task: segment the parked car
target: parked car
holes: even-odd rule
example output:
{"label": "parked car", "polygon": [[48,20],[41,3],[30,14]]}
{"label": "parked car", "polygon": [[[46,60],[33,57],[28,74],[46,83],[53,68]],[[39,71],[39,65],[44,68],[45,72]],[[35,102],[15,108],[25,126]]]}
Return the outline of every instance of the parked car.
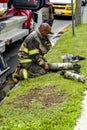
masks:
{"label": "parked car", "polygon": [[[54,5],[54,16],[72,16],[72,11],[71,0],[50,0],[50,3],[51,1]],[[73,12],[75,13],[76,4],[76,0],[73,0]]]}

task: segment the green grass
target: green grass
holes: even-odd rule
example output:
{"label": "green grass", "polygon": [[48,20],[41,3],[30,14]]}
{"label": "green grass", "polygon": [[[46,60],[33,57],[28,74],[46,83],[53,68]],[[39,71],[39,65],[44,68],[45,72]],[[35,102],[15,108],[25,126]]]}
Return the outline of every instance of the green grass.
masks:
{"label": "green grass", "polygon": [[[0,107],[0,130],[73,130],[74,127],[77,119],[80,116],[81,112],[81,102],[83,98],[84,94],[84,92],[87,88],[87,83],[83,83],[72,80],[65,79],[57,72],[55,73],[49,73],[45,75],[35,78],[30,79],[20,82],[20,83],[17,88],[14,89],[9,92],[6,98]],[[48,58],[49,63],[58,62],[62,62],[61,57],[62,55],[69,54],[78,55],[82,56],[86,58],[85,60],[78,62],[81,66],[81,74],[87,77],[87,72],[86,74],[87,68],[87,24],[85,24],[75,28],[75,35],[73,38],[71,27],[62,36],[49,52],[47,55],[47,60]],[[39,102],[34,99],[29,105],[28,109],[21,107],[20,106],[20,104],[26,103],[26,101],[18,100],[17,99],[14,105],[14,102],[16,97],[27,94],[29,91],[31,89],[48,87],[49,86],[53,86],[54,88],[55,93],[59,94],[66,93],[67,97],[63,102],[51,105],[51,106],[46,108]],[[15,104],[19,106],[20,107],[15,107]]]}

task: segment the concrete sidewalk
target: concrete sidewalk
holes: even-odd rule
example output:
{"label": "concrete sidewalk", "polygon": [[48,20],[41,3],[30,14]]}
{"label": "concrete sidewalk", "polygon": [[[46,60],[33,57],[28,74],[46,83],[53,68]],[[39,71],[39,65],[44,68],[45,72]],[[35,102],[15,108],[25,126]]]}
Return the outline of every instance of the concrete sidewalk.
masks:
{"label": "concrete sidewalk", "polygon": [[87,130],[87,91],[85,91],[84,101],[83,99],[82,104],[82,111],[81,115],[77,121],[77,123],[74,129],[75,130]]}

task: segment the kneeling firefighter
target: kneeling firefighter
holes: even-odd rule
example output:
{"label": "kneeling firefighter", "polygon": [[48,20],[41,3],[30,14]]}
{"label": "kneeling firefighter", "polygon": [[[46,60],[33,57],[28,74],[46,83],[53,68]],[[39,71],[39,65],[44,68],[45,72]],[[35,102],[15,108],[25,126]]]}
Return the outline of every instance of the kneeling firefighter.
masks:
{"label": "kneeling firefighter", "polygon": [[34,77],[45,74],[49,71],[58,71],[62,69],[62,70],[69,69],[74,69],[75,66],[71,63],[56,63],[48,64],[46,58],[45,59],[45,54],[50,50],[51,46],[51,44],[48,38],[48,35],[51,31],[51,26],[47,23],[43,23],[37,28],[39,29],[37,29],[30,34],[29,35],[24,41],[21,46],[18,53],[18,59],[19,65],[16,69],[14,73],[12,75],[13,80],[17,83],[19,81],[17,80],[26,79],[30,77]]}

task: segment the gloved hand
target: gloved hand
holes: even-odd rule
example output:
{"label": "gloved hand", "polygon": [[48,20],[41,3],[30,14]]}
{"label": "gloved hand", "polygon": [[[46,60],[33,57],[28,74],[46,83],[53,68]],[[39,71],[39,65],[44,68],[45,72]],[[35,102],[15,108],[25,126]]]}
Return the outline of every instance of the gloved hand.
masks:
{"label": "gloved hand", "polygon": [[49,65],[46,63],[45,63],[43,68],[46,70],[48,70],[49,69]]}

